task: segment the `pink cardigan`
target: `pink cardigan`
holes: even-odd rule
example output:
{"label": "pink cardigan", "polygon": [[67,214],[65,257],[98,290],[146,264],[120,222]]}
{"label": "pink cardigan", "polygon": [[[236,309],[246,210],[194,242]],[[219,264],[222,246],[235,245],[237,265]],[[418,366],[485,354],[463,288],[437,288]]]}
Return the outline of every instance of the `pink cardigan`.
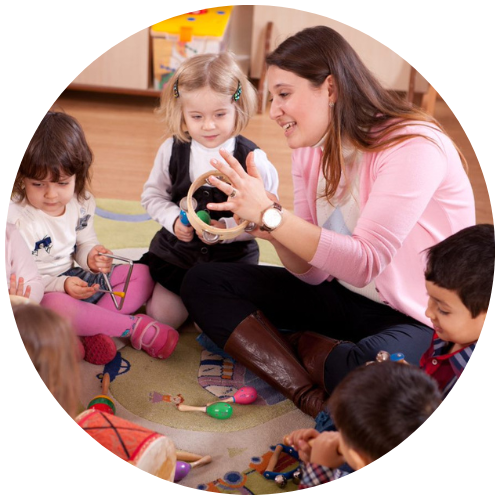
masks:
{"label": "pink cardigan", "polygon": [[[380,297],[386,304],[430,326],[430,322],[424,315],[427,304],[427,296],[424,282],[425,254],[424,250],[463,228],[475,224],[475,209],[472,189],[457,152],[449,138],[440,132],[422,125],[414,124],[406,127],[403,132],[419,133],[433,138],[437,145],[421,137],[411,139],[382,152],[364,154],[359,171],[360,217],[351,237],[323,229],[316,253],[310,263],[313,267],[298,278],[313,285],[336,278],[357,287],[364,287],[373,280]],[[292,152],[292,172],[294,184],[294,214],[317,225],[316,204],[317,190],[322,152],[321,148],[300,148]]]}

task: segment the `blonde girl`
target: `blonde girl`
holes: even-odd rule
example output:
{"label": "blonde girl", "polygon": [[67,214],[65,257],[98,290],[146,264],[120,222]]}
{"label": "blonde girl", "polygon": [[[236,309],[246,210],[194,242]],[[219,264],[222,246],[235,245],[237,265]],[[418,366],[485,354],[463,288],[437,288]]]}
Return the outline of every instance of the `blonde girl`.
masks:
{"label": "blonde girl", "polygon": [[[156,319],[178,328],[186,319],[188,314],[179,296],[184,276],[189,269],[200,263],[217,261],[221,262],[257,264],[259,259],[259,248],[252,235],[245,234],[233,240],[212,244],[182,222],[180,202],[187,194],[191,183],[211,169],[210,158],[219,157],[219,150],[224,149],[236,157],[244,165],[249,154],[253,152],[257,169],[262,177],[265,190],[276,197],[279,179],[276,170],[263,151],[241,134],[256,109],[256,91],[242,72],[230,53],[199,55],[186,60],[171,78],[163,91],[159,113],[164,118],[168,139],[160,146],[150,176],[144,187],[141,200],[144,207],[152,218],[161,224],[162,228],[155,236],[141,262],[147,263],[156,284],[152,298],[147,307],[148,313]],[[207,203],[227,200],[227,196],[210,186],[202,186],[194,194],[198,210],[206,209]],[[231,212],[211,212],[212,224],[221,227],[233,227],[236,223]]]}

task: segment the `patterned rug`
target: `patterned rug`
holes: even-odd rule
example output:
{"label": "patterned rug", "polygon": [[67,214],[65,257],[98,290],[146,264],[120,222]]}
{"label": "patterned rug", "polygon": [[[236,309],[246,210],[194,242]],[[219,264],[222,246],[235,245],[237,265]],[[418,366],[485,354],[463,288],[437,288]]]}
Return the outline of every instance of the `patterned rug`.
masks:
{"label": "patterned rug", "polygon": [[[119,351],[114,360],[103,367],[82,362],[84,407],[101,392],[101,381],[104,373],[108,373],[111,380],[109,394],[116,407],[116,415],[151,430],[170,437],[178,450],[213,456],[210,464],[192,470],[179,484],[189,487],[214,492],[236,494],[270,494],[296,490],[297,486],[291,481],[282,489],[263,475],[276,445],[282,442],[283,436],[299,427],[314,427],[314,420],[300,411],[289,401],[248,370],[211,344],[208,338],[197,332],[192,324],[185,324],[181,330],[180,341],[173,355],[168,360],[158,360],[132,348],[127,340],[115,339]],[[145,217],[139,203],[98,200],[98,208],[105,210],[96,219],[96,231],[101,242],[116,254],[137,259],[147,247],[159,225]],[[232,395],[242,386],[252,386],[257,390],[258,398],[252,405],[231,404],[234,413],[228,420],[218,420],[201,411],[181,412],[176,406],[181,403],[201,407]],[[274,471],[292,471],[297,466],[297,460],[282,452]],[[277,257],[265,246],[261,256],[264,264],[279,265]]]}

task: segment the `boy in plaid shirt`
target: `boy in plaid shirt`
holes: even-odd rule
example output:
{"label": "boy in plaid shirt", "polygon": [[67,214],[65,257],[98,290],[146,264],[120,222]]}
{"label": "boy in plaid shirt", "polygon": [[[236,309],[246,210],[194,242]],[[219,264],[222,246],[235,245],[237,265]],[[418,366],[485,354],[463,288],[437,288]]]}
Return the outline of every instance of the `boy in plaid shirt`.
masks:
{"label": "boy in plaid shirt", "polygon": [[301,489],[325,483],[339,478],[348,473],[340,469],[346,463],[352,470],[358,470],[379,458],[402,442],[418,428],[433,412],[441,403],[441,394],[435,381],[421,370],[411,365],[392,362],[367,364],[354,370],[344,378],[334,391],[327,404],[336,425],[337,431],[327,431],[320,433],[314,429],[301,429],[295,431],[285,438],[285,443],[298,450],[302,471]]}

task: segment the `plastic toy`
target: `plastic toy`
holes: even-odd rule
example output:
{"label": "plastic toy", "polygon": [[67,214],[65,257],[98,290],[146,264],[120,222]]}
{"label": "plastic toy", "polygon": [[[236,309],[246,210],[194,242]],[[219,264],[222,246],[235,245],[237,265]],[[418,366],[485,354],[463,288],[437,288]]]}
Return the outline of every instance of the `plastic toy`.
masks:
{"label": "plastic toy", "polygon": [[188,475],[193,468],[205,465],[212,462],[211,456],[207,455],[191,463],[184,461],[177,460],[175,474],[174,478],[174,482],[180,481]]}
{"label": "plastic toy", "polygon": [[103,289],[99,289],[98,292],[107,293],[108,293],[121,297],[125,297],[125,293],[124,292],[114,291],[107,290]]}
{"label": "plastic toy", "polygon": [[[179,218],[182,224],[186,226],[190,226],[191,225],[187,216],[187,197],[183,197],[180,202],[179,205],[181,209],[180,215]],[[194,209],[195,210],[196,210],[197,204],[197,202],[194,198],[192,202]]]}
{"label": "plastic toy", "polygon": [[295,477],[298,475],[300,481],[300,464],[293,470],[286,472],[274,472],[274,470],[281,454],[283,452],[291,456],[297,460],[299,460],[298,452],[295,449],[284,444],[278,444],[275,449],[263,474],[264,478],[272,480],[282,489],[286,487],[288,480],[292,479],[296,481]]}
{"label": "plastic toy", "polygon": [[249,386],[245,386],[237,390],[235,394],[227,399],[221,400],[221,402],[225,402],[227,403],[231,402],[244,405],[248,404],[252,404],[257,399],[258,395],[256,389]]}
{"label": "plastic toy", "polygon": [[116,412],[115,403],[107,396],[110,382],[110,377],[108,373],[104,373],[101,384],[101,392],[103,393],[95,397],[90,401],[87,408],[90,409],[98,410],[102,412],[114,415]]}
{"label": "plastic toy", "polygon": [[222,420],[230,418],[232,416],[233,410],[231,406],[227,403],[222,402],[218,402],[211,405],[201,407],[197,407],[181,404],[176,407],[181,411],[200,411],[206,413],[213,418]]}

